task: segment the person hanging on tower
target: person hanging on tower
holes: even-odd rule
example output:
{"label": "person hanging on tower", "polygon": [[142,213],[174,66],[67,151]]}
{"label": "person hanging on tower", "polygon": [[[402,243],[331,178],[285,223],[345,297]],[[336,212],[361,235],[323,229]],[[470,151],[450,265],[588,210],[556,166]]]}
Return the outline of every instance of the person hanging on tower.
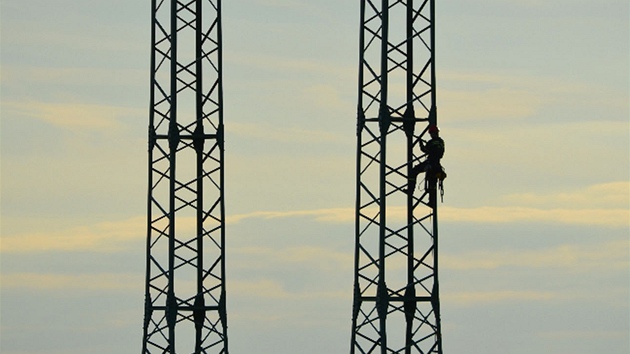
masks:
{"label": "person hanging on tower", "polygon": [[446,177],[446,175],[440,161],[444,154],[445,150],[445,145],[443,140],[439,135],[439,130],[437,126],[431,123],[428,128],[428,132],[431,137],[432,138],[425,143],[422,139],[419,139],[419,146],[422,152],[426,154],[426,159],[419,164],[413,167],[409,176],[409,187],[408,191],[413,194],[413,189],[415,189],[417,177],[421,172],[426,172],[426,178],[425,189],[429,189],[433,183],[438,181],[441,183]]}

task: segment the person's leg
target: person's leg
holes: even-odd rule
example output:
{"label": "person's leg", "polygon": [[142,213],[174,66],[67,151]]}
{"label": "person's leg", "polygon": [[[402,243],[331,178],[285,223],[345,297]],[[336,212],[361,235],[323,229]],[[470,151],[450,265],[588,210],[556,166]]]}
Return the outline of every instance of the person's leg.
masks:
{"label": "person's leg", "polygon": [[414,190],[417,183],[417,176],[421,173],[425,171],[427,163],[426,161],[425,161],[413,167],[412,168],[410,174],[408,178],[409,181],[407,190],[412,191]]}

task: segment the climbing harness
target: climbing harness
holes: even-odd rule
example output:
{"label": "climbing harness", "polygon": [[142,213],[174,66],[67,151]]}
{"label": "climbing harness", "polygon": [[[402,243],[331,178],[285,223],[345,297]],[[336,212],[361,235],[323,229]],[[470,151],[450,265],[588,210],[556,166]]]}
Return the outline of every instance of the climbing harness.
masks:
{"label": "climbing harness", "polygon": [[429,164],[425,173],[425,190],[428,191],[434,188],[433,186],[436,185],[440,192],[441,202],[443,202],[444,196],[444,180],[446,179],[447,175],[443,167],[439,163],[435,172],[434,167]]}

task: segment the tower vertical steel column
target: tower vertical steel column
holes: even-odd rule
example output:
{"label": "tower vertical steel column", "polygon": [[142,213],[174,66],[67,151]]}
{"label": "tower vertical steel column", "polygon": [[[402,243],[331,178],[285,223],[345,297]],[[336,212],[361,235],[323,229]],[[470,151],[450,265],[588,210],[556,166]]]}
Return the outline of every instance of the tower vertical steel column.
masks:
{"label": "tower vertical steel column", "polygon": [[436,181],[426,180],[413,194],[408,191],[415,189],[408,180],[413,166],[425,158],[418,147],[419,139],[426,139],[428,124],[436,124],[435,46],[435,0],[361,0],[360,56],[357,141],[356,226],[355,269],[351,353],[437,353],[442,354],[438,275],[438,238]]}
{"label": "tower vertical steel column", "polygon": [[146,282],[143,353],[228,353],[225,278],[225,228],[224,183],[221,0],[152,0],[151,100],[149,124],[149,174],[146,270]]}

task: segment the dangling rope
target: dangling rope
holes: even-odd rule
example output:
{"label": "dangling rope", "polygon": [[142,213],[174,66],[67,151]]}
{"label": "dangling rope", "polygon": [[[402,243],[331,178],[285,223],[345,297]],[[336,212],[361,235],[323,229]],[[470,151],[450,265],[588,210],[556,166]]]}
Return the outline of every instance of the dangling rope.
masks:
{"label": "dangling rope", "polygon": [[438,187],[440,191],[441,201],[443,204],[444,191],[444,187],[443,182],[447,175],[444,168],[441,165],[440,168],[440,173],[438,179]]}

